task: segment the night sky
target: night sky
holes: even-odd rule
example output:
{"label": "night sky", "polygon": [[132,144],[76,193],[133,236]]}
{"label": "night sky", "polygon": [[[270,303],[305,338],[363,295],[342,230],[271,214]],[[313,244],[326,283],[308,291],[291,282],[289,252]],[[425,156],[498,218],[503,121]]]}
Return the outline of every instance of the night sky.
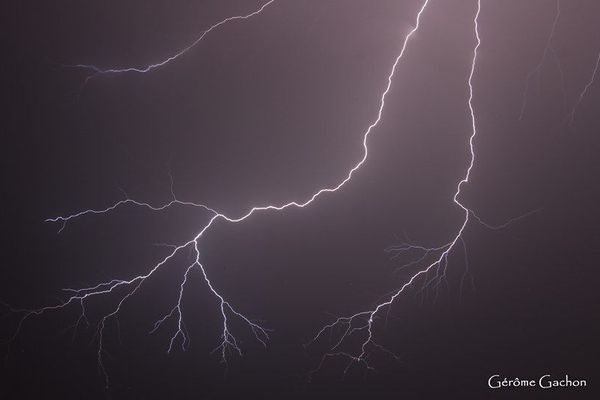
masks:
{"label": "night sky", "polygon": [[[154,323],[176,304],[183,275],[194,254],[188,247],[148,279],[104,328],[104,365],[111,381],[107,389],[97,363],[97,323],[115,308],[127,290],[92,298],[86,305],[90,326],[74,326],[82,310],[76,304],[27,319],[8,348],[23,313],[9,310],[56,305],[70,297],[62,288],[79,288],[144,274],[173,250],[166,245],[186,243],[206,225],[211,215],[202,209],[180,206],[157,212],[126,205],[102,215],[86,215],[65,224],[44,221],[88,209],[103,209],[127,198],[159,205],[177,199],[205,204],[236,218],[255,206],[308,200],[319,188],[335,186],[362,157],[364,132],[375,118],[390,70],[423,2],[410,0],[277,0],[254,17],[221,25],[180,58],[148,73],[99,74],[72,65],[89,64],[101,69],[145,66],[163,60],[193,42],[205,29],[229,16],[250,14],[265,2],[250,0],[77,2],[20,0],[3,6],[1,208],[0,331],[4,361],[0,375],[0,398],[115,399],[224,399],[579,398],[599,398],[600,267],[600,82],[592,82],[570,116],[592,74],[600,51],[600,1],[564,0],[550,47],[543,56],[557,8],[556,0],[481,0],[478,56],[473,79],[473,106],[476,118],[475,165],[459,199],[487,223],[495,226],[535,210],[504,229],[492,231],[471,218],[459,243],[448,255],[447,277],[437,290],[424,290],[420,278],[375,322],[376,341],[398,357],[379,351],[369,360],[375,372],[356,364],[346,370],[346,357],[328,357],[314,373],[331,344],[329,334],[306,346],[318,331],[339,317],[374,308],[427,264],[400,269],[412,258],[384,251],[407,240],[431,248],[453,240],[465,216],[452,199],[469,163],[470,116],[468,79],[476,40],[473,22],[476,0],[430,0],[394,76],[381,120],[368,139],[369,159],[338,192],[324,194],[307,207],[257,213],[237,224],[218,222],[199,240],[201,259],[212,285],[240,312],[272,331],[264,349],[239,319],[230,323],[244,356],[230,352],[225,365],[213,349],[219,345],[222,323],[218,302],[197,269],[190,272],[182,303],[188,347],[182,352],[180,336],[168,355],[169,341],[177,329],[176,317],[149,336]],[[537,379],[545,373],[588,380],[588,388],[548,389],[488,389],[487,378],[496,373],[509,378]],[[345,343],[344,351],[360,352],[359,335]]]}

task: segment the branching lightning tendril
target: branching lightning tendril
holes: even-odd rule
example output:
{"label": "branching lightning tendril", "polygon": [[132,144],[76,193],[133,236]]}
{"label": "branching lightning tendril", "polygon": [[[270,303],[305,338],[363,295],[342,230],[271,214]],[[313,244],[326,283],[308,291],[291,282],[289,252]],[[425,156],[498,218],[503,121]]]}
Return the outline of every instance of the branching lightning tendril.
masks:
{"label": "branching lightning tendril", "polygon": [[263,10],[276,1],[274,0],[269,0],[256,10],[250,13],[243,15],[230,16],[214,24],[204,31],[190,44],[174,54],[158,62],[142,67],[134,67],[110,68],[104,69],[94,65],[88,64],[79,64],[73,65],[70,67],[81,68],[92,71],[94,73],[86,79],[86,81],[95,76],[109,74],[117,74],[130,72],[141,73],[147,73],[164,66],[173,61],[181,57],[197,45],[210,33],[214,30],[233,21],[249,19],[263,12]]}
{"label": "branching lightning tendril", "polygon": [[572,125],[574,121],[576,112],[578,107],[579,107],[591,86],[594,84],[597,73],[600,66],[600,51],[597,56],[591,76],[589,80],[584,87],[577,98],[575,103],[573,106],[569,116],[570,121],[570,125]]}

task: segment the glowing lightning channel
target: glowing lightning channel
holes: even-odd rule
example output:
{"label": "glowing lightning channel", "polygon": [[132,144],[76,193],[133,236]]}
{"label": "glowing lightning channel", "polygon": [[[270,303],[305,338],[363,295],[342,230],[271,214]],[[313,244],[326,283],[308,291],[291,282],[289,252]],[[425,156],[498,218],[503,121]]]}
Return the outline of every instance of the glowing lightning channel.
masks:
{"label": "glowing lightning channel", "polygon": [[92,71],[95,73],[87,79],[89,79],[97,75],[108,74],[115,74],[131,72],[142,73],[146,73],[163,66],[181,57],[203,40],[210,32],[232,21],[249,19],[259,14],[270,5],[276,1],[274,0],[269,0],[256,10],[248,14],[228,17],[214,24],[200,34],[193,42],[176,53],[156,63],[148,65],[144,67],[133,67],[115,68],[103,69],[94,65],[86,64],[79,64],[73,65],[70,67],[87,69]]}
{"label": "glowing lightning channel", "polygon": [[[65,290],[74,294],[62,303],[37,309],[11,309],[16,312],[20,312],[25,315],[20,319],[11,341],[16,338],[25,320],[34,315],[39,315],[49,311],[59,310],[69,305],[79,303],[81,310],[81,317],[87,321],[85,303],[91,297],[114,293],[116,289],[126,288],[130,290],[123,296],[114,310],[102,318],[97,326],[98,350],[98,363],[108,387],[109,381],[103,361],[103,336],[106,323],[110,318],[116,318],[125,301],[139,290],[143,282],[171,260],[183,249],[190,248],[194,251],[195,258],[194,263],[187,268],[180,286],[179,296],[175,305],[170,312],[156,322],[151,332],[155,331],[169,318],[177,316],[177,329],[171,340],[167,351],[171,351],[177,338],[181,337],[183,350],[188,340],[183,323],[182,304],[184,289],[193,268],[198,268],[209,289],[219,301],[223,326],[220,345],[214,350],[221,350],[221,360],[226,363],[227,351],[231,349],[241,355],[242,353],[235,337],[230,331],[228,322],[230,317],[236,317],[245,322],[257,341],[266,346],[266,342],[269,338],[268,331],[239,312],[214,288],[200,260],[199,242],[207,230],[218,220],[234,223],[242,222],[256,212],[273,210],[280,211],[289,208],[305,208],[323,194],[337,191],[350,181],[354,174],[365,162],[368,156],[368,137],[381,120],[387,95],[390,90],[397,67],[405,52],[409,40],[419,28],[421,17],[430,0],[425,0],[417,14],[415,25],[406,36],[387,78],[387,84],[380,98],[380,103],[376,118],[363,133],[363,156],[339,183],[333,186],[320,189],[304,202],[293,201],[280,205],[269,205],[254,207],[240,217],[230,217],[202,204],[180,201],[176,199],[159,206],[155,206],[127,198],[109,207],[98,210],[90,209],[70,215],[47,219],[47,222],[62,222],[60,230],[64,229],[68,221],[88,215],[108,213],[121,206],[128,205],[147,208],[153,211],[161,211],[174,206],[191,206],[209,212],[212,216],[194,238],[180,245],[170,245],[172,251],[146,273],[127,280],[115,279],[91,287]],[[185,50],[159,64],[142,69],[129,68],[122,70],[98,70],[98,73],[109,73],[135,71],[144,72],[165,64],[187,51]],[[272,0],[253,13],[243,17],[232,17],[227,20],[247,18],[258,13],[274,1]],[[205,32],[205,33],[226,22],[223,21]],[[467,183],[469,173],[462,183]],[[455,202],[466,210],[455,198]]]}
{"label": "glowing lightning channel", "polygon": [[[342,356],[350,360],[344,372],[348,371],[351,366],[355,364],[366,366],[369,370],[373,370],[368,363],[368,357],[373,352],[369,348],[380,349],[385,349],[374,341],[373,327],[377,314],[385,308],[389,308],[396,299],[420,277],[426,277],[429,272],[436,269],[437,274],[434,280],[444,276],[447,265],[447,258],[450,252],[455,248],[457,243],[462,240],[463,233],[469,221],[472,211],[462,204],[459,200],[462,186],[469,182],[470,174],[475,162],[474,140],[477,133],[475,113],[472,102],[473,98],[473,87],[472,83],[477,59],[477,53],[481,42],[478,23],[481,7],[481,0],[477,0],[477,8],[473,22],[476,41],[468,80],[469,93],[468,106],[471,122],[471,134],[469,139],[470,161],[464,177],[457,185],[457,189],[453,197],[454,203],[464,211],[464,220],[453,240],[447,244],[436,248],[428,248],[416,246],[426,252],[441,251],[437,259],[415,274],[386,300],[380,303],[371,310],[356,313],[348,317],[340,317],[322,328],[310,342],[313,343],[320,339],[325,333],[341,326],[346,328],[327,353],[323,357],[316,370],[311,371],[311,375],[321,367],[326,358]],[[366,336],[360,347],[358,355],[339,351],[339,347],[354,333],[364,331]],[[439,270],[443,265],[444,271],[441,277]],[[362,325],[356,326],[357,321],[363,321]]]}
{"label": "glowing lightning channel", "polygon": [[577,99],[577,100],[573,106],[572,110],[569,115],[570,119],[569,125],[572,126],[574,121],[577,108],[578,108],[583,100],[589,89],[593,84],[595,82],[595,78],[599,69],[600,65],[600,51],[597,57],[593,71],[590,79],[584,87]]}

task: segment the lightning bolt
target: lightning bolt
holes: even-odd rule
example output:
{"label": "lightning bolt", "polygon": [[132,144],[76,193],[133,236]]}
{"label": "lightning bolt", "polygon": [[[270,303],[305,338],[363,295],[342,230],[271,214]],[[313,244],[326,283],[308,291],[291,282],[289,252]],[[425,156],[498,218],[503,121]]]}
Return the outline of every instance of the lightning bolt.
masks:
{"label": "lightning bolt", "polygon": [[[229,216],[203,204],[181,201],[175,198],[169,202],[156,206],[143,202],[127,198],[103,209],[90,209],[69,215],[50,218],[45,221],[62,223],[59,232],[63,230],[68,222],[86,216],[108,213],[120,207],[128,205],[145,208],[155,212],[162,211],[174,206],[186,206],[200,209],[212,215],[207,222],[191,240],[172,247],[172,251],[146,273],[130,279],[115,279],[90,287],[66,290],[74,294],[61,303],[36,309],[11,309],[15,312],[20,312],[24,314],[20,320],[11,341],[17,336],[25,320],[34,315],[39,315],[49,311],[62,309],[72,304],[78,304],[81,308],[81,318],[87,319],[85,312],[85,302],[92,297],[111,294],[122,288],[128,291],[120,300],[114,310],[102,317],[97,327],[98,350],[97,355],[98,364],[108,387],[109,379],[103,360],[104,349],[103,336],[107,321],[112,318],[116,318],[126,300],[136,294],[146,280],[186,248],[191,248],[195,256],[192,264],[188,266],[181,282],[178,299],[170,312],[156,322],[151,332],[155,331],[169,318],[177,318],[177,329],[171,339],[167,351],[171,352],[177,339],[181,338],[181,345],[184,350],[187,342],[183,320],[182,301],[185,287],[191,271],[198,268],[210,292],[218,299],[223,325],[220,345],[214,350],[220,350],[222,362],[226,362],[227,351],[231,349],[242,355],[236,338],[232,333],[229,326],[229,318],[237,318],[244,322],[253,334],[257,341],[266,346],[266,342],[269,338],[268,330],[257,324],[235,309],[230,303],[212,284],[200,259],[199,241],[218,220],[227,223],[240,223],[256,213],[267,211],[282,211],[289,208],[305,208],[324,194],[336,192],[352,179],[355,172],[366,162],[368,155],[368,138],[381,120],[385,106],[385,100],[392,85],[392,81],[400,61],[403,57],[409,40],[418,29],[421,16],[430,1],[426,0],[418,11],[415,26],[405,37],[399,53],[394,62],[387,78],[387,83],[380,99],[380,104],[376,116],[363,133],[363,155],[358,161],[337,184],[317,190],[305,201],[292,201],[278,205],[273,204],[253,207],[240,216]],[[147,72],[164,65],[182,55],[202,39],[212,30],[232,20],[249,18],[258,14],[274,1],[269,1],[253,13],[244,16],[230,17],[214,25],[206,31],[193,43],[175,55],[168,58],[159,63],[143,68],[131,68],[102,70],[92,66],[80,65],[82,67],[94,69],[96,73]]]}
{"label": "lightning bolt", "polygon": [[[474,165],[475,159],[474,140],[477,134],[477,127],[475,113],[473,105],[473,80],[477,59],[477,55],[481,42],[478,23],[481,7],[481,0],[477,0],[476,12],[473,20],[476,43],[474,49],[468,80],[469,95],[467,101],[471,124],[471,133],[469,140],[470,159],[464,177],[458,182],[453,201],[464,213],[464,219],[454,238],[446,244],[441,246],[430,248],[408,244],[401,246],[399,250],[410,250],[415,249],[422,250],[425,254],[420,261],[424,260],[428,254],[437,252],[438,256],[424,268],[415,273],[398,289],[389,296],[387,300],[380,302],[373,309],[356,313],[347,317],[339,317],[319,330],[309,344],[315,343],[327,332],[331,332],[337,328],[345,328],[329,351],[325,353],[316,369],[310,372],[310,375],[317,372],[327,358],[336,357],[346,357],[349,361],[344,372],[345,374],[354,364],[363,365],[369,370],[373,369],[369,364],[368,359],[374,350],[381,349],[388,352],[384,347],[375,342],[373,330],[376,318],[383,310],[388,309],[396,300],[400,296],[420,278],[426,277],[430,271],[437,270],[433,281],[439,281],[444,277],[448,262],[447,257],[460,241],[464,247],[463,233],[473,212],[459,201],[462,187],[469,182],[470,175]],[[364,332],[365,337],[355,354],[339,350],[349,337],[358,332]],[[418,14],[420,15],[427,5],[426,1]],[[432,281],[425,281],[426,288]],[[418,29],[418,23],[415,28],[411,33]]]}
{"label": "lightning bolt", "polygon": [[571,127],[574,121],[576,112],[590,88],[594,84],[597,73],[600,66],[600,52],[599,52],[596,59],[595,65],[590,78],[577,98],[576,102],[575,102],[569,115],[569,120],[570,120],[569,124]]}
{"label": "lightning bolt", "polygon": [[174,54],[155,63],[147,65],[143,67],[134,67],[112,68],[104,69],[94,65],[88,64],[79,64],[71,65],[68,67],[80,68],[89,70],[94,73],[86,79],[86,83],[90,79],[98,75],[117,74],[132,72],[137,73],[146,73],[162,67],[183,56],[202,41],[203,39],[213,31],[231,22],[236,21],[249,19],[260,14],[270,5],[276,1],[274,0],[269,0],[257,9],[254,11],[244,15],[237,15],[228,17],[212,25],[201,33],[194,41]]}

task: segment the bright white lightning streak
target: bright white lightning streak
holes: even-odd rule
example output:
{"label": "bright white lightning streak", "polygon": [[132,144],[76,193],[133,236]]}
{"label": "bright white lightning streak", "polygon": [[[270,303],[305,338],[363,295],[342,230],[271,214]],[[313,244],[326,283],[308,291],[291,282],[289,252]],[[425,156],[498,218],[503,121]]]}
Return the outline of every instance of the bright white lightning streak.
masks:
{"label": "bright white lightning streak", "polygon": [[[25,313],[18,324],[13,340],[18,334],[24,321],[29,317],[49,311],[61,309],[73,303],[79,302],[82,309],[82,314],[85,318],[84,301],[93,296],[113,293],[119,287],[133,287],[119,302],[116,308],[101,319],[98,325],[98,363],[108,386],[109,381],[103,362],[103,336],[106,320],[117,315],[125,301],[136,293],[146,279],[153,275],[157,270],[170,261],[183,249],[192,247],[195,254],[195,262],[187,268],[181,285],[177,303],[168,314],[156,322],[152,331],[158,329],[163,322],[170,317],[177,315],[178,321],[178,328],[171,340],[167,351],[171,351],[175,340],[181,335],[183,341],[182,348],[186,345],[187,337],[184,332],[181,305],[184,288],[193,267],[199,268],[209,289],[219,301],[223,324],[221,343],[216,350],[221,349],[222,360],[226,362],[226,351],[230,348],[242,354],[235,338],[229,330],[228,315],[232,315],[244,321],[259,342],[264,345],[269,337],[266,329],[253,322],[245,316],[234,309],[231,305],[212,285],[200,260],[199,241],[207,230],[219,219],[232,223],[242,222],[256,212],[269,210],[280,211],[289,208],[304,208],[313,202],[324,193],[336,192],[350,181],[355,172],[364,164],[368,156],[368,137],[380,121],[385,107],[385,100],[391,88],[393,79],[400,61],[403,57],[409,40],[419,28],[421,17],[430,0],[425,0],[417,13],[415,25],[406,36],[387,78],[387,83],[380,99],[380,104],[376,117],[363,133],[363,156],[339,183],[333,186],[320,189],[304,202],[293,201],[280,205],[270,205],[254,207],[240,217],[230,217],[202,204],[173,200],[160,206],[153,206],[148,203],[127,199],[120,201],[107,208],[99,210],[90,209],[70,215],[47,219],[48,222],[62,222],[61,231],[69,220],[91,214],[102,214],[112,211],[122,205],[133,205],[150,209],[154,211],[160,211],[175,205],[183,205],[201,208],[213,215],[195,237],[187,242],[173,247],[173,251],[160,261],[147,273],[128,280],[120,280],[116,279],[90,287],[79,289],[68,289],[73,295],[61,304],[35,309],[13,309],[13,311]],[[258,13],[273,1],[268,1],[262,8],[245,18]],[[144,70],[130,69],[131,71],[144,72]],[[468,172],[467,177],[459,185],[468,181]],[[466,210],[455,198],[455,202]],[[168,63],[168,59],[158,66]],[[112,72],[127,72],[116,70]],[[460,232],[464,229],[465,222]]]}
{"label": "bright white lightning streak", "polygon": [[106,74],[114,74],[131,72],[142,73],[146,73],[163,66],[181,57],[203,40],[210,32],[232,21],[249,19],[261,13],[266,8],[276,0],[269,0],[256,10],[248,14],[228,17],[214,24],[204,31],[190,44],[178,52],[156,63],[148,65],[144,67],[135,67],[115,68],[103,69],[94,65],[86,64],[80,64],[72,65],[72,67],[78,68],[82,68],[94,71],[94,75],[91,76]]}
{"label": "bright white lightning streak", "polygon": [[[428,248],[415,246],[427,252],[438,250],[443,250],[437,259],[431,263],[425,268],[412,275],[410,279],[391,295],[388,300],[380,303],[371,310],[360,312],[348,317],[341,317],[321,329],[311,341],[312,344],[319,339],[325,332],[330,331],[339,326],[346,327],[341,336],[324,356],[316,370],[311,371],[311,374],[317,371],[323,363],[324,359],[334,356],[346,356],[350,361],[345,371],[356,363],[368,366],[368,358],[371,353],[368,349],[369,346],[381,349],[380,345],[374,342],[373,327],[377,314],[387,307],[389,308],[396,299],[419,278],[425,276],[432,270],[437,268],[439,273],[439,269],[442,265],[447,266],[447,258],[449,254],[462,239],[462,235],[469,221],[469,217],[472,212],[458,200],[462,186],[469,182],[470,174],[475,162],[474,140],[477,134],[475,113],[472,102],[473,98],[473,79],[477,58],[477,53],[481,42],[478,23],[481,7],[481,0],[477,0],[477,7],[473,22],[476,41],[468,79],[469,94],[468,101],[468,106],[471,122],[471,134],[469,139],[470,161],[464,177],[459,182],[453,198],[454,203],[464,211],[464,220],[453,240],[447,244],[436,248]],[[357,355],[337,350],[352,333],[365,330],[366,338],[362,343]],[[358,327],[353,326],[356,320],[366,319],[366,323]]]}

